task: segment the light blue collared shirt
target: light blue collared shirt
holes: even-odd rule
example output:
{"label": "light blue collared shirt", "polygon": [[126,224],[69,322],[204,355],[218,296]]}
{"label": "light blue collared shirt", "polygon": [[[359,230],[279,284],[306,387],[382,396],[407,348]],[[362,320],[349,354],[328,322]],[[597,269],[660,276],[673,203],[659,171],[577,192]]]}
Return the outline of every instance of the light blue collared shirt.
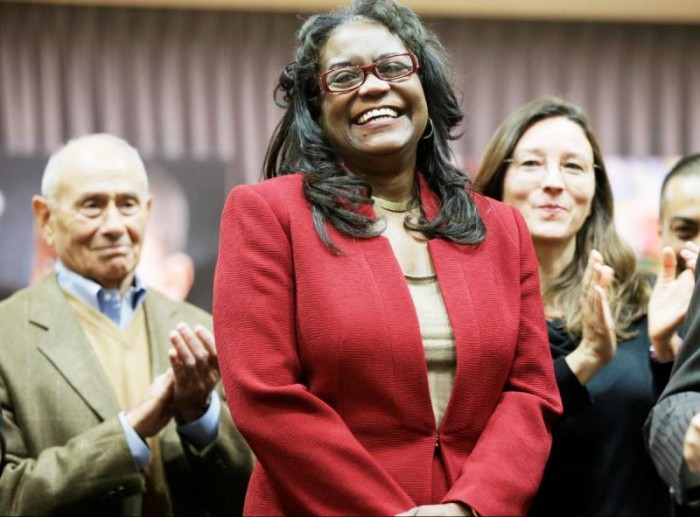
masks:
{"label": "light blue collared shirt", "polygon": [[70,270],[63,265],[61,261],[57,261],[55,267],[58,282],[61,287],[96,310],[110,318],[113,322],[123,330],[127,328],[131,322],[135,311],[145,298],[146,288],[137,273],[134,278],[134,283],[123,297],[118,289],[106,289],[99,284]]}
{"label": "light blue collared shirt", "polygon": [[[144,300],[147,292],[145,285],[137,273],[134,278],[134,282],[123,298],[118,289],[106,289],[97,283],[66,268],[61,261],[57,261],[55,267],[57,280],[61,288],[108,317],[122,329],[126,329],[131,322],[137,308]],[[218,424],[221,408],[221,404],[217,392],[213,391],[209,406],[202,417],[195,421],[177,426],[178,433],[187,441],[199,450],[203,449],[218,437]],[[119,416],[130,450],[138,467],[143,470],[151,458],[150,449],[145,442],[126,421],[125,412],[121,411]]]}

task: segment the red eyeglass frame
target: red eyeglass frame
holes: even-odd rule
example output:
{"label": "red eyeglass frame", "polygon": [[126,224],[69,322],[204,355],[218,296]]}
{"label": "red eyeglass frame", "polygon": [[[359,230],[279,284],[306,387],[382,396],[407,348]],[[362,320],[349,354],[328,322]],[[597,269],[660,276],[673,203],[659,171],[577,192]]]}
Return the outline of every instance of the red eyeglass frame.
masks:
{"label": "red eyeglass frame", "polygon": [[[420,66],[416,55],[409,51],[407,52],[390,55],[380,59],[369,65],[364,66],[356,65],[333,68],[323,73],[319,78],[319,87],[325,92],[333,94],[346,93],[359,88],[364,84],[370,72],[382,81],[391,82],[406,78],[420,70]],[[377,74],[376,69],[377,65],[387,60],[402,56],[410,56],[414,68],[410,73],[395,78],[387,79],[382,78]],[[329,74],[343,69],[359,69],[363,74],[363,79],[357,86],[344,90],[332,90],[328,87],[326,78]]]}

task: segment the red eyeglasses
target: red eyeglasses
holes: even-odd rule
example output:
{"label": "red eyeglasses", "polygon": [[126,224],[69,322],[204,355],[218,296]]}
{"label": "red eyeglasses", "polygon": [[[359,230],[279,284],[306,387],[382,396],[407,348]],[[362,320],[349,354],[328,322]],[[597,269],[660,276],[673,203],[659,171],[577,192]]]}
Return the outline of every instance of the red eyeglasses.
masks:
{"label": "red eyeglasses", "polygon": [[365,81],[368,73],[372,73],[380,79],[389,82],[393,82],[410,76],[420,68],[416,56],[410,52],[385,57],[367,66],[347,66],[331,69],[321,75],[319,81],[321,88],[325,91],[331,93],[345,93],[359,88]]}

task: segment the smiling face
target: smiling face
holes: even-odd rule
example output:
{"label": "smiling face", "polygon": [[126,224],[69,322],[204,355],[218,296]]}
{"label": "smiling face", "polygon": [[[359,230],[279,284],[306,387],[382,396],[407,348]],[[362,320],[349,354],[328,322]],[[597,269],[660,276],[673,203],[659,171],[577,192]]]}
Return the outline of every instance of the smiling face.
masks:
{"label": "smiling face", "polygon": [[[417,146],[428,122],[428,112],[422,85],[417,73],[392,82],[383,81],[369,72],[363,85],[352,91],[344,93],[333,93],[323,92],[320,123],[324,128],[331,144],[348,167],[355,172],[371,169],[378,159],[390,158],[399,160],[396,164],[415,165]],[[382,25],[364,20],[347,22],[333,31],[321,51],[319,64],[321,73],[338,67],[355,65],[366,66],[374,63],[384,57],[407,52],[401,40]]]}
{"label": "smiling face", "polygon": [[526,221],[535,244],[546,243],[561,245],[573,252],[576,234],[582,227],[590,213],[595,190],[595,179],[593,150],[582,128],[576,123],[564,117],[554,117],[537,122],[528,129],[519,140],[513,152],[513,159],[505,175],[503,187],[503,200],[519,209]]}
{"label": "smiling face", "polygon": [[34,200],[35,215],[48,243],[54,246],[58,257],[69,269],[98,283],[105,287],[122,289],[130,283],[139,260],[142,242],[151,205],[143,173],[130,155],[114,144],[101,142],[76,144],[75,149],[69,149],[58,173],[55,194],[50,200],[37,196]]}

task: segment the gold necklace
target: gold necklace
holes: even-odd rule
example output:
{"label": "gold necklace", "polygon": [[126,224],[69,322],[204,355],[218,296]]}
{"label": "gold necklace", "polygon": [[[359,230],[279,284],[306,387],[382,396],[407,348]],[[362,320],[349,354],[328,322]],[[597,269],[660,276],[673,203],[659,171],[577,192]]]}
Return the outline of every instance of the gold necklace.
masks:
{"label": "gold necklace", "polygon": [[402,202],[394,202],[384,199],[378,197],[372,196],[372,199],[376,205],[386,210],[391,212],[402,213],[407,212],[415,207],[417,203],[415,198],[412,198],[406,201]]}

